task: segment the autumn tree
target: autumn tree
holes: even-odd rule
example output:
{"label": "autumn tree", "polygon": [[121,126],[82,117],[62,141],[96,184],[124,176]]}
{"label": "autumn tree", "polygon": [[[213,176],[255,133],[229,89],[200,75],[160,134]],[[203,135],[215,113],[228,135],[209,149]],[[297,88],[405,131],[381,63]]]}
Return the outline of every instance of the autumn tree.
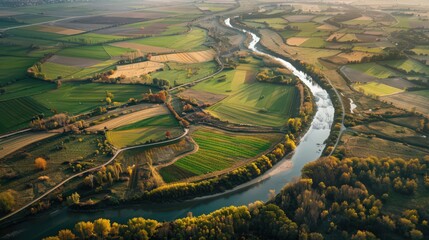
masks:
{"label": "autumn tree", "polygon": [[60,230],[58,234],[58,238],[61,240],[72,240],[76,239],[75,233],[74,235],[69,229],[63,229],[65,230]]}
{"label": "autumn tree", "polygon": [[89,222],[79,222],[75,225],[75,229],[76,233],[78,233],[82,239],[87,239],[91,237],[94,233],[94,225],[93,223],[88,221]]}
{"label": "autumn tree", "polygon": [[0,193],[0,212],[5,213],[10,212],[13,208],[15,205],[15,198],[11,190]]}
{"label": "autumn tree", "polygon": [[45,170],[47,167],[47,162],[44,158],[40,157],[36,158],[34,163],[36,168],[36,169],[44,171],[42,170]]}
{"label": "autumn tree", "polygon": [[94,227],[94,231],[97,236],[104,239],[106,237],[107,237],[111,229],[111,227],[110,220],[101,218],[96,220],[95,220],[93,225]]}
{"label": "autumn tree", "polygon": [[67,202],[69,205],[78,204],[80,203],[80,195],[76,192],[67,197]]}

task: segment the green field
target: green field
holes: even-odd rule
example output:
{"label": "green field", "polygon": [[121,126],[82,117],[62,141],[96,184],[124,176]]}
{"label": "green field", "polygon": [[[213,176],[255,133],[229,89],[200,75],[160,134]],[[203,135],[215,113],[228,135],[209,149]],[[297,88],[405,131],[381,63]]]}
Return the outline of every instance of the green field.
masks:
{"label": "green field", "polygon": [[288,21],[283,18],[262,18],[260,19],[252,19],[248,21],[252,22],[263,23],[268,25],[270,27],[274,29],[284,29],[284,28],[287,24]]}
{"label": "green field", "polygon": [[42,80],[28,79],[24,79],[9,85],[2,87],[6,92],[4,94],[0,95],[0,101],[8,100],[10,99],[28,96],[36,95],[50,90],[55,89],[56,85],[54,83],[48,82]]}
{"label": "green field", "polygon": [[0,123],[0,132],[2,133],[7,132],[21,128],[28,127],[32,117],[39,114],[43,114],[50,115],[51,113],[48,108],[47,108],[30,97],[19,97],[21,98],[12,99],[4,101],[0,101],[0,110],[1,114]]}
{"label": "green field", "polygon": [[354,51],[366,52],[371,53],[381,53],[383,52],[383,48],[377,46],[373,46],[359,45],[354,44],[355,46],[353,48]]}
{"label": "green field", "polygon": [[111,131],[107,132],[106,136],[109,142],[115,146],[121,148],[135,145],[142,144],[148,141],[157,141],[162,140],[166,138],[166,132],[169,131],[172,137],[176,137],[183,133],[176,119],[170,114],[166,114],[153,117],[127,125],[119,127]]}
{"label": "green field", "polygon": [[412,51],[419,55],[429,55],[429,46],[418,46],[414,48],[413,47]]}
{"label": "green field", "polygon": [[292,26],[297,27],[299,31],[295,36],[300,37],[320,37],[330,35],[330,32],[328,31],[318,29],[316,28],[320,26],[321,25],[313,22],[304,22],[302,23],[291,23],[288,25]]}
{"label": "green field", "polygon": [[33,65],[37,60],[36,58],[29,57],[1,56],[0,57],[0,72],[2,73],[0,76],[0,84],[3,83],[7,83],[14,80],[23,78],[25,77],[27,73],[27,69]]}
{"label": "green field", "polygon": [[424,75],[429,75],[429,67],[415,60],[407,59],[402,59],[404,60],[399,60],[385,61],[384,63],[390,66],[395,68],[405,70],[403,71],[409,72],[413,71],[419,73],[426,74]]}
{"label": "green field", "polygon": [[86,67],[77,72],[72,75],[74,79],[84,79],[92,76],[98,73],[107,72],[108,70],[115,69],[117,60],[108,60],[101,63],[88,67]]}
{"label": "green field", "polygon": [[149,91],[149,87],[140,85],[126,85],[112,84],[90,83],[63,83],[61,88],[59,89],[52,90],[42,94],[33,96],[33,98],[50,109],[54,109],[60,112],[67,112],[70,114],[77,114],[91,110],[98,106],[105,105],[104,100],[106,96],[106,90],[114,94],[114,101],[124,103],[130,98],[141,98],[141,95]]}
{"label": "green field", "polygon": [[346,66],[352,69],[359,71],[368,75],[371,76],[378,78],[383,79],[396,76],[400,76],[401,74],[382,66],[375,63],[364,63],[360,64],[354,64],[348,65]]}
{"label": "green field", "polygon": [[92,33],[83,33],[85,34],[81,34],[69,36],[61,38],[61,40],[62,40],[75,43],[92,44],[96,44],[108,42],[124,40],[126,39],[126,37],[120,36],[109,35]]}
{"label": "green field", "polygon": [[96,46],[85,46],[81,47],[67,48],[57,53],[59,55],[71,57],[75,57],[86,58],[101,60],[109,60],[111,57],[106,51],[104,47],[100,45]]}
{"label": "green field", "polygon": [[148,45],[160,47],[170,48],[184,51],[195,50],[204,50],[208,48],[202,45],[206,41],[207,35],[206,31],[202,29],[198,28],[193,28],[191,31],[185,34],[169,36],[164,36],[145,38],[137,40],[133,40],[132,42]]}
{"label": "green field", "polygon": [[304,43],[299,46],[301,47],[317,48],[321,48],[325,47],[327,43],[325,41],[323,38],[316,37],[314,38],[310,38],[304,42]]}
{"label": "green field", "polygon": [[165,182],[174,182],[188,177],[205,174],[216,171],[222,170],[230,167],[240,161],[255,157],[269,149],[273,142],[278,139],[276,136],[263,134],[254,134],[250,135],[229,133],[222,131],[203,128],[192,133],[193,138],[199,146],[199,151],[180,159],[172,165],[163,168],[159,171]]}
{"label": "green field", "polygon": [[393,94],[405,91],[398,88],[395,88],[387,85],[375,82],[369,82],[371,83],[359,84],[355,84],[353,85],[355,89],[359,90],[363,90],[365,94],[379,96],[384,96]]}
{"label": "green field", "polygon": [[[170,63],[165,63],[168,67],[163,70],[165,71],[160,71],[149,74],[154,78],[164,79],[169,81],[172,87],[176,81],[177,84],[181,84],[194,81],[203,77],[211,74],[215,72],[217,68],[217,63],[213,62],[199,63],[194,64]],[[192,75],[188,76],[188,71],[190,68],[192,72]]]}
{"label": "green field", "polygon": [[299,107],[299,94],[295,87],[289,86],[282,86],[266,83],[254,83],[242,89],[238,92],[226,98],[220,102],[209,108],[209,112],[213,115],[223,120],[229,121],[234,123],[255,125],[274,126],[278,127],[283,126],[287,119],[296,115]]}
{"label": "green field", "polygon": [[82,68],[53,63],[51,62],[46,62],[41,65],[42,69],[42,73],[44,73],[46,77],[46,79],[50,80],[54,80],[58,78],[58,77],[66,79],[71,78],[74,73],[79,72]]}

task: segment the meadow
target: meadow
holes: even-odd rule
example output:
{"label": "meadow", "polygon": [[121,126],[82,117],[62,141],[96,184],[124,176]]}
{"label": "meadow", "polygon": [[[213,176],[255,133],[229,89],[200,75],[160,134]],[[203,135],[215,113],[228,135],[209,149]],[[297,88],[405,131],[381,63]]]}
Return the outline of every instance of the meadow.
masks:
{"label": "meadow", "polygon": [[271,147],[278,137],[272,134],[254,134],[250,135],[242,134],[234,134],[218,130],[207,128],[201,128],[190,134],[199,146],[199,150],[197,152],[180,159],[171,165],[160,169],[159,171],[165,182],[172,182],[184,179],[189,177],[206,174],[212,172],[222,170],[230,167],[246,159],[253,158],[257,156]]}
{"label": "meadow", "polygon": [[15,81],[17,79],[23,78],[26,76],[26,72],[27,68],[31,67],[37,59],[35,58],[24,56],[18,56],[20,57],[14,56],[0,56],[0,70],[2,74],[0,76],[0,84],[4,84],[6,83]]}
{"label": "meadow", "polygon": [[277,29],[282,29],[287,25],[288,21],[283,18],[264,18],[260,19],[252,19],[248,21],[259,23],[267,24],[270,28]]}
{"label": "meadow", "polygon": [[405,60],[397,60],[387,61],[383,62],[383,63],[388,65],[397,69],[400,69],[407,72],[408,73],[412,71],[416,72],[417,73],[421,73],[427,75],[429,75],[429,67],[415,60],[407,59],[403,59]]}
{"label": "meadow", "polygon": [[[100,45],[96,45],[98,46],[85,46],[69,48],[64,49],[58,52],[57,54],[62,56],[75,57],[94,59],[101,60],[109,60],[111,57],[104,47]],[[117,47],[110,46],[109,47],[115,48]],[[124,52],[126,52],[126,49],[124,49]]]}
{"label": "meadow", "polygon": [[206,40],[207,36],[206,31],[202,29],[198,28],[194,28],[189,32],[184,34],[178,35],[166,36],[162,36],[152,37],[135,40],[129,41],[136,43],[160,47],[170,48],[182,51],[197,50],[203,50],[208,49],[202,45]]}
{"label": "meadow", "polygon": [[375,77],[381,79],[388,78],[400,75],[402,75],[378,64],[374,63],[363,63],[361,64],[354,64],[348,65],[346,66],[350,68],[361,72],[367,75]]}

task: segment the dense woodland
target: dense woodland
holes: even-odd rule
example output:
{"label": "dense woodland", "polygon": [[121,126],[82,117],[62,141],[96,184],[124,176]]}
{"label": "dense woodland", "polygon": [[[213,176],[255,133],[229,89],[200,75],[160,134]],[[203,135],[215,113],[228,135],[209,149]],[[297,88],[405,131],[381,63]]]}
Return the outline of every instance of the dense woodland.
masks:
{"label": "dense woodland", "polygon": [[[424,202],[419,202],[419,196],[428,194],[429,183],[428,170],[429,156],[422,159],[405,160],[397,158],[389,158],[379,159],[374,157],[362,158],[347,158],[342,160],[332,157],[307,164],[302,171],[302,178],[285,186],[279,194],[267,203],[257,202],[244,206],[237,207],[233,206],[221,209],[207,215],[193,217],[189,212],[188,217],[169,222],[161,222],[140,218],[134,218],[125,223],[113,223],[106,219],[99,219],[93,222],[78,222],[73,230],[60,230],[57,236],[45,239],[98,239],[102,238],[113,239],[303,239],[424,239],[429,233],[429,213]],[[399,207],[394,205],[394,202],[402,202]]]}

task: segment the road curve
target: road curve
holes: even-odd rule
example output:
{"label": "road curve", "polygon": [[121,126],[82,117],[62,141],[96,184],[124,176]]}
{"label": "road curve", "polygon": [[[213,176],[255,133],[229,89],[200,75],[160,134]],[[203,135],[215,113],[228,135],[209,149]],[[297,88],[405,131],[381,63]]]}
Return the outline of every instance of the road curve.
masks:
{"label": "road curve", "polygon": [[116,159],[117,156],[122,152],[129,150],[145,147],[149,147],[161,145],[169,143],[174,142],[184,137],[189,133],[189,129],[186,128],[183,134],[175,138],[154,143],[145,144],[129,147],[124,148],[117,150],[115,154],[108,161],[103,164],[86,170],[73,175],[64,180],[46,192],[41,195],[37,198],[20,208],[9,214],[1,218],[0,217],[0,222],[1,222],[15,215],[33,204],[39,201],[60,187],[69,181],[84,174],[97,170],[109,164]]}

